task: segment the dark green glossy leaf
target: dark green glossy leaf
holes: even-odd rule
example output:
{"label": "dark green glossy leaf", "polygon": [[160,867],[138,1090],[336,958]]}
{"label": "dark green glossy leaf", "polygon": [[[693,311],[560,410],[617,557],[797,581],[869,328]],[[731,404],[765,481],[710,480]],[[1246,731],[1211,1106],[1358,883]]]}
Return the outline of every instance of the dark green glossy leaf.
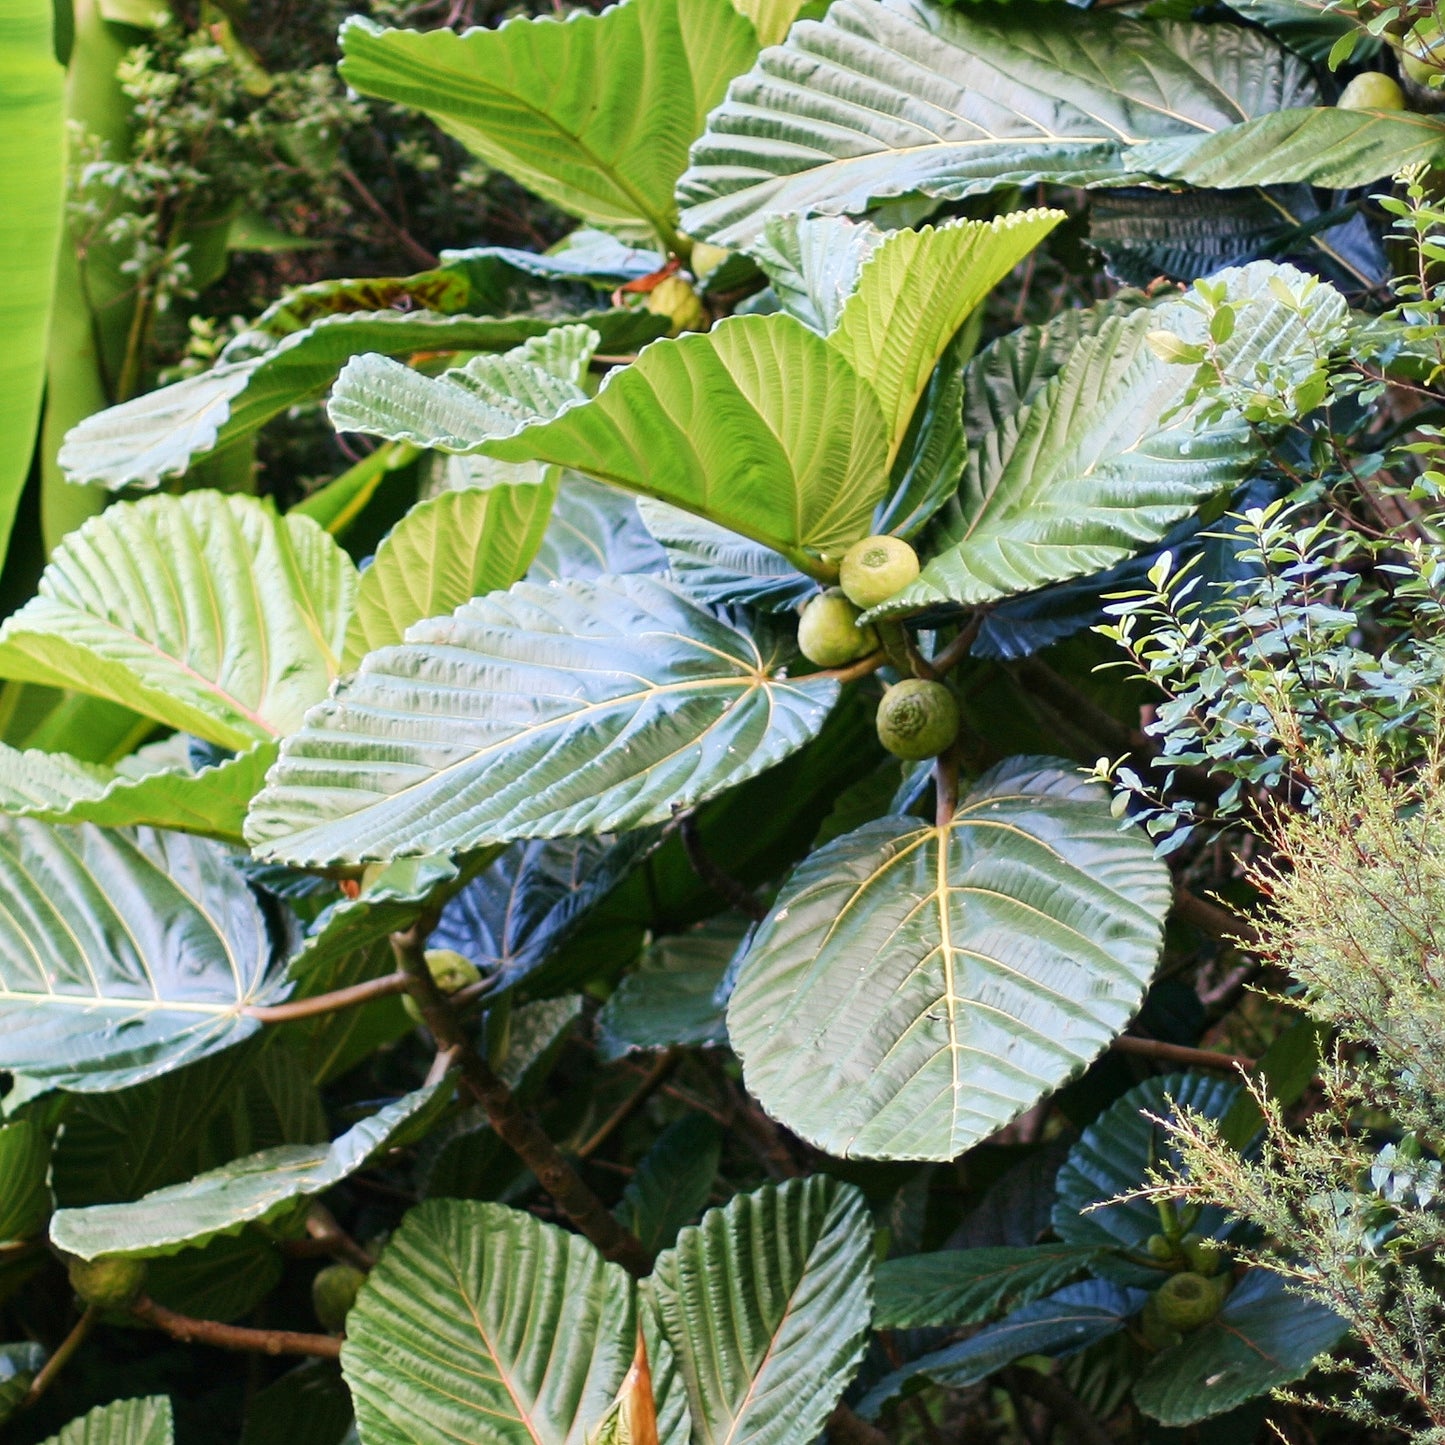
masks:
{"label": "dark green glossy leaf", "polygon": [[45,1363],[46,1351],[39,1343],[27,1342],[12,1344],[0,1344],[0,1424],[4,1423],[14,1412],[27,1393],[34,1378]]}
{"label": "dark green glossy leaf", "polygon": [[51,1149],[50,1133],[36,1123],[23,1119],[0,1126],[0,1247],[30,1239],[41,1231],[50,1212],[51,1200],[47,1180]]}
{"label": "dark green glossy leaf", "polygon": [[1027,1246],[953,1250],[886,1260],[877,1268],[875,1326],[881,1329],[909,1329],[940,1326],[955,1327],[980,1323],[1005,1308],[1017,1308],[1065,1284],[1097,1258],[1098,1251],[1088,1246],[1047,1244]]}
{"label": "dark green glossy leaf", "polygon": [[723,1134],[715,1121],[705,1114],[689,1114],[663,1131],[639,1162],[615,1211],[622,1224],[640,1239],[651,1255],[673,1245],[679,1230],[694,1220],[708,1202],[720,1160]]}

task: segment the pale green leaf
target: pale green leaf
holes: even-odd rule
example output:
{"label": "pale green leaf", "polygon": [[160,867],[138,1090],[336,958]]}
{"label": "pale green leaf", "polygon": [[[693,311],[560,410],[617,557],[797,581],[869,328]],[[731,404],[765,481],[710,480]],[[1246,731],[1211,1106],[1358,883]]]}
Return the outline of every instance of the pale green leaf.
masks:
{"label": "pale green leaf", "polygon": [[415,625],[404,645],[372,654],[285,744],[267,788],[253,803],[247,831],[260,857],[301,865],[472,850],[492,842],[640,828],[758,773],[815,737],[839,689],[827,676],[789,680],[776,672],[788,656],[783,639],[740,631],[656,578],[624,577],[541,586],[527,582],[462,606],[454,616]]}
{"label": "pale green leaf", "polygon": [[0,559],[5,555],[17,506],[31,468],[45,377],[49,325],[64,211],[65,173],[64,71],[56,59],[52,35],[56,14],[49,0],[6,0],[0,7],[0,257],[0,332],[6,340],[0,355]]}
{"label": "pale green leaf", "polygon": [[220,1236],[237,1234],[249,1224],[264,1224],[290,1213],[297,1201],[320,1194],[363,1168],[386,1151],[423,1135],[452,1097],[452,1080],[445,1080],[408,1095],[356,1125],[328,1145],[283,1145],[235,1160],[181,1184],[159,1190],[132,1202],[58,1210],[51,1220],[50,1239],[57,1248],[85,1259],[105,1257],[154,1258],[201,1246]]}
{"label": "pale green leaf", "polygon": [[638,1327],[632,1284],[620,1267],[605,1262],[587,1240],[500,1205],[440,1200],[425,1203],[406,1214],[348,1317],[342,1363],[364,1445],[540,1445],[582,1445],[619,1390],[632,1359]]}
{"label": "pale green leaf", "polygon": [[698,1226],[682,1230],[675,1247],[660,1256],[646,1292],[676,1355],[687,1390],[694,1445],[804,1445],[816,1439],[863,1357],[871,1314],[873,1227],[863,1196],[855,1188],[822,1175],[737,1195],[727,1206],[709,1211]]}
{"label": "pale green leaf", "polygon": [[197,456],[242,439],[294,405],[320,397],[349,358],[365,353],[400,355],[427,352],[506,350],[567,321],[594,325],[612,345],[639,343],[657,334],[657,319],[647,314],[615,312],[549,319],[529,316],[495,318],[395,312],[329,314],[278,340],[247,332],[255,347],[229,349],[213,369],[139,396],[89,417],[68,434],[58,459],[69,480],[117,489],[128,487],[155,489],[163,479],[183,474]]}
{"label": "pale green leaf", "polygon": [[345,553],[314,523],[304,518],[278,518],[269,503],[245,496],[200,491],[114,506],[67,537],[41,578],[38,595],[0,628],[0,676],[64,687],[103,697],[224,747],[242,749],[294,729],[336,674],[356,582],[356,571]]}
{"label": "pale green leaf", "polygon": [[68,829],[8,817],[0,820],[0,1067],[78,1091],[122,1088],[235,1044],[261,1027],[242,1012],[247,1004],[273,1001],[272,942],[265,917],[226,848],[178,833],[110,832],[88,825]]}
{"label": "pale green leaf", "polygon": [[357,356],[341,371],[328,404],[328,414],[336,430],[369,434],[448,452],[472,451],[481,438],[510,435],[527,422],[552,418],[568,406],[587,399],[580,385],[587,363],[600,338],[586,326],[566,326],[499,356],[482,355],[436,377],[426,376],[382,355]]}
{"label": "pale green leaf", "polygon": [[885,418],[890,466],[938,360],[961,325],[993,289],[1065,217],[1061,211],[1036,210],[1012,213],[989,222],[963,220],[890,233],[861,267],[855,289],[845,302],[830,340],[877,396]]}
{"label": "pale green leaf", "polygon": [[237,757],[195,770],[151,763],[138,753],[115,767],[86,763],[67,754],[0,747],[0,812],[56,823],[93,822],[109,827],[148,826],[186,831],[239,842],[249,799],[259,790],[276,753],[275,744],[259,743]]}
{"label": "pale green leaf", "polygon": [[1210,135],[1154,140],[1126,151],[1128,164],[1157,176],[1195,186],[1220,189],[1301,182],[1328,189],[1350,189],[1382,180],[1411,165],[1436,163],[1445,153],[1445,123],[1436,115],[1396,111],[1345,110],[1319,106],[1289,108],[1252,119]]}
{"label": "pale green leaf", "polygon": [[814,8],[811,0],[732,0],[738,11],[751,21],[757,33],[759,44],[766,47],[778,44],[786,35],[788,30],[801,11],[807,8]]}
{"label": "pale green leaf", "polygon": [[691,511],[782,553],[796,562],[807,553],[840,553],[869,532],[873,510],[887,488],[887,433],[877,399],[837,349],[790,315],[730,317],[708,332],[648,346],[633,365],[611,372],[596,398],[485,446],[486,453],[503,460],[552,462]]}
{"label": "pale green leaf", "polygon": [[117,1401],[94,1409],[70,1423],[42,1445],[171,1445],[173,1436],[171,1403],[165,1395]]}
{"label": "pale green leaf", "polygon": [[760,234],[748,247],[748,252],[766,272],[781,307],[824,336],[834,329],[847,298],[854,292],[862,266],[885,239],[885,233],[869,222],[855,222],[842,217],[805,218],[794,215],[768,215]]}
{"label": "pale green leaf", "polygon": [[795,870],[750,942],[728,1010],[729,1036],[742,1059],[746,1085],[769,1112],[802,1137],[839,1157],[953,1159],[1082,1070],[1129,1021],[1155,968],[1171,894],[1168,874],[1141,833],[1120,833],[1103,790],[1066,765],[1019,757],[985,774],[942,830],[902,815],[880,819],[825,845]]}
{"label": "pale green leaf", "polygon": [[[1147,341],[1151,331],[1164,330],[1194,342],[1204,335],[1204,318],[1184,300],[1108,318],[1074,347],[1064,365],[1024,405],[971,447],[956,505],[941,515],[937,553],[917,581],[876,611],[891,614],[945,602],[975,605],[1105,569],[1159,538],[1206,500],[1230,489],[1250,476],[1267,442],[1234,413],[1215,419],[1203,415],[1204,403],[1182,406],[1194,370],[1162,361]],[[1293,268],[1260,261],[1214,278],[1227,288],[1240,320],[1219,359],[1232,375],[1246,377],[1261,363],[1280,365],[1313,356],[1322,336],[1345,316],[1345,302],[1332,288],[1321,286],[1304,314],[1280,305],[1267,288],[1270,277],[1305,279]]]}
{"label": "pale green leaf", "polygon": [[373,561],[360,578],[355,608],[347,630],[343,667],[354,670],[365,654],[399,642],[414,622],[447,614],[474,597],[505,589],[524,575],[534,558],[550,518],[556,487],[555,474],[549,481],[445,492],[412,508],[380,545]]}
{"label": "pale green leaf", "polygon": [[372,22],[352,17],[341,30],[341,76],[354,90],[421,110],[485,161],[563,209],[607,230],[647,228],[669,245],[676,244],[674,185],[687,163],[687,149],[731,78],[751,65],[759,44],[753,28],[726,0],[628,0],[598,15],[576,10],[567,19],[515,17],[494,30],[478,27],[459,35],[444,28],[423,32],[384,29]]}
{"label": "pale green leaf", "polygon": [[1130,185],[1144,178],[1125,148],[1154,138],[1205,135],[1281,108],[1312,104],[1318,95],[1307,67],[1259,32],[1232,26],[1144,20],[1048,4],[966,5],[946,9],[917,0],[834,0],[823,22],[796,24],[783,46],[763,52],[751,72],[735,81],[691,153],[691,166],[678,185],[686,230],[722,246],[746,244],[772,213],[860,214],[877,201],[919,193],[945,200],[1041,181],[1063,185]]}

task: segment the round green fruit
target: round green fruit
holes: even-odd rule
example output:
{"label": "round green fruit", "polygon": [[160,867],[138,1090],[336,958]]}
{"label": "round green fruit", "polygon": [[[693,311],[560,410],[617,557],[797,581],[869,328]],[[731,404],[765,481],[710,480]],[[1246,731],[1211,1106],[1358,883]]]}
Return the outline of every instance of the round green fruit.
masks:
{"label": "round green fruit", "polygon": [[667,319],[669,323],[669,335],[675,337],[686,331],[701,331],[707,329],[708,317],[700,298],[688,282],[676,275],[664,277],[648,294],[646,310]]}
{"label": "round green fruit", "polygon": [[1181,1243],[1181,1249],[1191,1271],[1210,1278],[1218,1274],[1228,1258],[1226,1249],[1216,1240],[1193,1234],[1186,1236]]}
{"label": "round green fruit", "polygon": [[1394,78],[1381,72],[1365,72],[1353,78],[1348,84],[1337,102],[1337,108],[1349,110],[1389,110],[1396,111],[1405,109],[1405,98],[1403,90]]}
{"label": "round green fruit", "polygon": [[[446,949],[428,949],[425,954],[425,959],[434,983],[442,994],[449,996],[481,979],[480,970],[472,961],[454,950]],[[411,993],[402,994],[404,1008],[415,1023],[423,1022],[421,1011]]]}
{"label": "round green fruit", "polygon": [[1423,86],[1430,86],[1432,80],[1445,72],[1445,39],[1438,19],[1431,17],[1417,23],[1406,35],[1402,43],[1401,61],[1402,69],[1409,79]]}
{"label": "round green fruit", "polygon": [[314,1312],[318,1320],[328,1332],[337,1333],[344,1329],[345,1320],[356,1300],[358,1293],[367,1278],[364,1272],[352,1266],[338,1263],[326,1267],[315,1276],[312,1283],[312,1299]]}
{"label": "round green fruit", "polygon": [[860,612],[839,588],[830,588],[811,599],[802,612],[798,630],[798,647],[809,661],[820,667],[841,666],[874,651],[878,645],[877,635],[871,625],[860,627],[858,623]]}
{"label": "round green fruit", "polygon": [[958,704],[949,688],[940,682],[909,678],[889,688],[880,703],[876,722],[879,739],[889,752],[905,760],[918,761],[936,756],[950,746],[957,735],[960,719]]}
{"label": "round green fruit", "polygon": [[1191,1270],[1173,1275],[1155,1292],[1152,1302],[1160,1322],[1173,1329],[1186,1332],[1198,1329],[1217,1315],[1224,1299],[1224,1280],[1208,1278]]}
{"label": "round green fruit", "polygon": [[841,560],[840,583],[847,597],[861,609],[871,608],[893,596],[914,581],[920,573],[919,559],[913,548],[903,539],[886,535],[870,536],[852,545]]}
{"label": "round green fruit", "polygon": [[1154,1259],[1164,1264],[1176,1258],[1176,1246],[1164,1233],[1155,1233],[1149,1237],[1146,1243],[1146,1252]]}
{"label": "round green fruit", "polygon": [[147,1273],[146,1261],[121,1257],[103,1257],[94,1260],[70,1259],[67,1266],[71,1286],[80,1299],[88,1305],[110,1310],[127,1310],[140,1295]]}

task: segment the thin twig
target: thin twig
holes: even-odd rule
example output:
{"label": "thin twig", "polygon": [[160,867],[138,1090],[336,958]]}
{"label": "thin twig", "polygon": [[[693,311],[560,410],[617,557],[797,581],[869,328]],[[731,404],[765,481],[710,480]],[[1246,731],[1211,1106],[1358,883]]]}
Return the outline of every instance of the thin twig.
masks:
{"label": "thin twig", "polygon": [[1175,890],[1173,912],[1210,936],[1222,941],[1247,947],[1261,942],[1258,931],[1247,917],[1180,887]]}
{"label": "thin twig", "polygon": [[575,1152],[579,1158],[588,1159],[601,1148],[616,1131],[632,1117],[677,1068],[683,1056],[682,1049],[674,1047],[665,1051],[646,1072],[638,1086],[588,1138]]}
{"label": "thin twig", "polygon": [[651,1272],[652,1257],[640,1240],[615,1218],[532,1116],[520,1107],[510,1089],[467,1040],[448,1002],[434,983],[424,957],[424,944],[435,918],[425,916],[410,929],[392,935],[393,952],[402,971],[409,976],[410,989],[440,1050],[454,1050],[464,1085],[484,1110],[496,1134],[521,1158],[569,1221],[608,1259],[618,1263],[640,1278]]}
{"label": "thin twig", "polygon": [[397,222],[359,177],[349,167],[341,166],[337,172],[355,192],[365,206],[373,212],[412,258],[428,269],[436,267],[439,263],[438,257],[423,246],[401,225]]}
{"label": "thin twig", "polygon": [[945,675],[968,654],[982,627],[984,616],[983,611],[976,611],[965,623],[957,636],[934,657],[926,662],[927,671],[919,671],[919,676],[934,679]]}
{"label": "thin twig", "polygon": [[379,998],[401,994],[408,990],[407,974],[397,972],[342,989],[290,1002],[274,1005],[247,1005],[241,1011],[243,1015],[263,1023],[276,1024],[298,1020],[361,1005]]}
{"label": "thin twig", "polygon": [[689,862],[699,879],[710,887],[729,905],[756,921],[760,921],[767,916],[768,909],[743,884],[726,873],[706,852],[697,829],[695,813],[689,810],[677,813],[678,832]]}
{"label": "thin twig", "polygon": [[29,1408],[38,1402],[56,1377],[84,1342],[99,1319],[100,1309],[92,1304],[86,1308],[77,1322],[37,1374],[20,1403],[20,1408]]}
{"label": "thin twig", "polygon": [[888,658],[885,651],[881,650],[845,667],[824,670],[810,676],[830,678],[842,684],[868,676],[887,664]]}
{"label": "thin twig", "polygon": [[1166,1063],[1214,1069],[1233,1072],[1240,1068],[1252,1071],[1258,1067],[1257,1061],[1245,1056],[1177,1045],[1127,1034],[1115,1037],[1111,1046],[1115,1051],[1138,1055]]}
{"label": "thin twig", "polygon": [[334,1359],[340,1356],[341,1340],[333,1336],[278,1330],[248,1328],[193,1318],[171,1310],[147,1298],[141,1298],[132,1308],[132,1316],[183,1343],[201,1344],[235,1351],[273,1355],[295,1355]]}
{"label": "thin twig", "polygon": [[938,828],[946,828],[952,821],[958,803],[959,781],[958,762],[951,751],[936,758],[934,762],[935,806],[935,823]]}

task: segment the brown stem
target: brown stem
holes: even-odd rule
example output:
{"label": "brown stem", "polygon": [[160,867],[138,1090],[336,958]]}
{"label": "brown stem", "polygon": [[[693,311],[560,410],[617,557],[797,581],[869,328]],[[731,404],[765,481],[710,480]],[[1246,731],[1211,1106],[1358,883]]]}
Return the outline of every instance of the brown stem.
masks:
{"label": "brown stem", "polygon": [[681,1049],[674,1047],[665,1051],[645,1073],[639,1085],[589,1137],[576,1151],[579,1158],[586,1159],[598,1151],[616,1131],[632,1117],[677,1068],[683,1056]]}
{"label": "brown stem", "polygon": [[1173,912],[1210,936],[1225,942],[1236,943],[1246,946],[1257,945],[1260,941],[1259,933],[1247,917],[1180,887],[1175,890]]}
{"label": "brown stem", "polygon": [[1043,1405],[1056,1424],[1063,1427],[1070,1441],[1077,1445],[1113,1445],[1112,1437],[1058,1376],[1045,1374],[1016,1365],[1005,1372],[1006,1382],[1010,1388]]}
{"label": "brown stem", "polygon": [[840,1402],[829,1416],[826,1427],[831,1439],[839,1445],[889,1445],[889,1437],[875,1426],[863,1420],[848,1406]]}
{"label": "brown stem", "polygon": [[20,1408],[29,1408],[39,1401],[55,1378],[85,1341],[99,1319],[100,1309],[92,1304],[86,1308],[77,1322],[38,1373],[20,1403]]}
{"label": "brown stem", "polygon": [[936,758],[934,762],[935,801],[935,823],[938,828],[946,828],[951,822],[957,807],[959,787],[958,763],[951,751]]}
{"label": "brown stem", "polygon": [[650,1273],[653,1258],[635,1235],[623,1228],[536,1121],[520,1107],[508,1086],[469,1043],[445,997],[439,991],[424,960],[424,942],[435,920],[425,917],[408,930],[391,935],[393,950],[401,970],[409,976],[410,990],[440,1050],[453,1050],[466,1088],[484,1109],[495,1132],[528,1166],[540,1184],[575,1227],[595,1245],[605,1258],[621,1264],[638,1278]]}
{"label": "brown stem", "polygon": [[698,832],[694,812],[686,811],[678,814],[678,829],[683,848],[696,875],[731,906],[756,921],[760,921],[767,916],[768,909],[741,883],[726,873],[706,852]]}
{"label": "brown stem", "polygon": [[329,1210],[323,1205],[313,1202],[309,1208],[306,1220],[306,1228],[309,1240],[324,1247],[333,1256],[345,1260],[363,1270],[370,1270],[376,1263],[375,1258],[358,1244],[341,1226]]}
{"label": "brown stem", "polygon": [[824,670],[811,676],[832,678],[842,684],[853,681],[872,674],[888,663],[887,653],[881,650],[845,667]]}
{"label": "brown stem", "polygon": [[230,1350],[271,1355],[295,1355],[334,1359],[340,1357],[341,1339],[332,1336],[277,1330],[247,1328],[194,1318],[175,1312],[143,1296],[132,1308],[132,1314],[139,1320],[183,1343],[194,1343]]}
{"label": "brown stem", "polygon": [[405,973],[397,972],[342,989],[290,1002],[269,1006],[249,1005],[240,1010],[245,1016],[267,1024],[285,1023],[364,1004],[378,998],[405,993],[408,987],[408,977]]}
{"label": "brown stem", "polygon": [[967,655],[978,635],[985,615],[979,610],[970,617],[956,637],[933,658],[926,663],[926,671],[919,671],[919,676],[934,679],[945,675]]}
{"label": "brown stem", "polygon": [[1182,1046],[1131,1035],[1120,1035],[1113,1040],[1111,1047],[1118,1052],[1134,1054],[1167,1063],[1233,1072],[1240,1068],[1252,1071],[1257,1067],[1257,1061],[1244,1056]]}
{"label": "brown stem", "polygon": [[349,167],[341,166],[337,172],[355,192],[364,205],[377,216],[410,256],[429,270],[439,264],[438,257],[417,242],[413,236],[395,220],[371,191]]}

